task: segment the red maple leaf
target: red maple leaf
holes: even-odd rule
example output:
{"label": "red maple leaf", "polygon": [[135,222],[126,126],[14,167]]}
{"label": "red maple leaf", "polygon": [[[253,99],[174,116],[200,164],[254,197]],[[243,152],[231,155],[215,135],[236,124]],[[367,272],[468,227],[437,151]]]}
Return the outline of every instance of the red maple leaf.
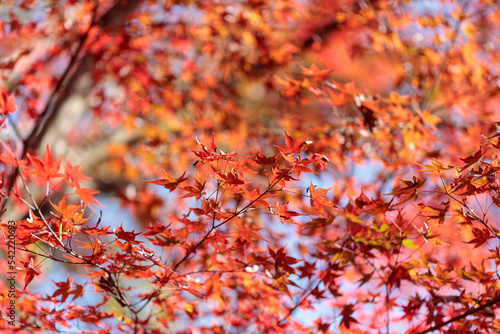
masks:
{"label": "red maple leaf", "polygon": [[470,156],[465,158],[461,158],[459,159],[466,163],[466,165],[461,168],[460,171],[461,172],[468,168],[479,161],[482,156],[485,152],[484,152],[480,149],[472,156]]}
{"label": "red maple leaf", "polygon": [[300,214],[294,211],[289,211],[287,208],[287,204],[283,204],[285,205],[277,205],[277,213],[278,217],[282,223],[283,224],[285,222],[293,224],[298,224],[292,219],[290,218],[297,216],[302,216],[305,214]]}
{"label": "red maple leaf", "polygon": [[39,264],[35,266],[33,257],[32,259],[31,257],[29,262],[22,262],[24,269],[20,269],[22,270],[26,270],[27,272],[25,278],[25,285],[23,289],[26,289],[27,285],[33,280],[35,276],[37,276],[41,274],[41,269],[40,271],[41,264]]}
{"label": "red maple leaf", "polygon": [[298,268],[301,272],[301,274],[299,276],[302,278],[307,277],[309,280],[313,276],[316,268],[315,265],[315,261],[314,263],[310,263],[306,261],[304,261],[304,265]]}
{"label": "red maple leaf", "polygon": [[273,165],[276,161],[276,156],[270,157],[266,157],[259,149],[259,153],[255,156],[256,157],[252,160],[259,165]]}
{"label": "red maple leaf", "polygon": [[0,161],[4,162],[5,164],[16,167],[18,166],[18,163],[21,169],[25,167],[26,165],[26,161],[18,158],[17,157],[17,160],[15,155],[8,146],[7,144],[2,141],[0,141],[4,149],[1,155],[0,156]]}
{"label": "red maple leaf", "polygon": [[409,181],[400,179],[402,186],[401,188],[395,190],[387,195],[403,195],[400,200],[400,204],[405,202],[411,199],[416,200],[418,197],[418,189],[421,188],[426,181],[426,179],[421,179],[417,177],[413,176],[413,181]]}
{"label": "red maple leaf", "polygon": [[52,154],[48,145],[47,144],[47,149],[43,156],[43,161],[35,157],[32,157],[28,152],[27,156],[31,164],[35,170],[34,174],[40,177],[43,181],[47,181],[51,178],[54,178],[64,176],[61,174],[57,172],[59,172],[62,156],[55,161],[54,160]]}
{"label": "red maple leaf", "polygon": [[252,207],[253,206],[257,208],[261,207],[264,208],[269,208],[269,204],[265,199],[273,196],[269,193],[265,193],[263,194],[261,193],[259,188],[255,188],[255,189],[248,193],[248,192],[243,194],[248,201],[252,203]]}
{"label": "red maple leaf", "polygon": [[71,291],[72,292],[70,293],[74,295],[72,300],[74,300],[78,298],[83,296],[84,290],[84,286],[79,284],[75,283],[76,287],[75,289]]}
{"label": "red maple leaf", "polygon": [[487,228],[482,228],[482,229],[474,227],[472,230],[473,236],[474,234],[474,239],[471,240],[465,243],[474,244],[474,249],[477,248],[483,244],[488,240],[492,238],[494,238],[494,236],[492,236]]}
{"label": "red maple leaf", "polygon": [[128,242],[134,242],[135,244],[135,237],[141,234],[139,233],[134,233],[134,229],[132,232],[126,232],[123,228],[123,224],[121,224],[118,229],[115,230],[115,235],[120,239],[124,240]]}
{"label": "red maple leaf", "polygon": [[0,85],[0,114],[12,113],[16,111],[17,108],[15,104],[15,98],[13,93],[9,96],[6,90]]}
{"label": "red maple leaf", "polygon": [[214,134],[212,132],[212,139],[208,147],[200,142],[197,137],[196,140],[198,144],[199,144],[202,149],[202,151],[196,151],[192,150],[192,152],[196,154],[197,156],[203,160],[214,156],[214,154],[217,150],[217,148],[215,142]]}
{"label": "red maple leaf", "polygon": [[341,313],[342,317],[340,324],[343,325],[348,329],[350,329],[351,324],[354,323],[358,323],[356,319],[351,316],[354,312],[354,305],[356,304],[346,304],[343,308]]}
{"label": "red maple leaf", "polygon": [[285,146],[276,146],[280,151],[283,155],[290,154],[296,154],[301,152],[305,150],[307,135],[295,141],[292,137],[288,135],[286,131],[285,132]]}
{"label": "red maple leaf", "polygon": [[276,268],[283,269],[284,272],[295,274],[295,269],[290,266],[292,265],[302,261],[289,256],[287,254],[285,250],[286,246],[279,249],[275,252],[268,245],[268,250],[271,257],[274,259]]}
{"label": "red maple leaf", "polygon": [[81,165],[77,165],[73,166],[70,162],[68,158],[67,157],[66,161],[64,173],[65,179],[68,185],[72,187],[78,187],[80,186],[80,182],[87,180],[91,179],[90,178],[80,173],[80,171]]}
{"label": "red maple leaf", "polygon": [[67,281],[57,282],[53,281],[56,286],[59,288],[54,291],[52,297],[57,297],[57,296],[61,295],[61,302],[65,302],[67,298],[71,293],[71,290],[72,280],[68,275],[68,277]]}
{"label": "red maple leaf", "polygon": [[230,171],[225,174],[223,172],[215,171],[215,178],[228,184],[236,185],[240,185],[245,183],[245,181],[239,178],[238,174],[237,172],[233,170],[234,171]]}
{"label": "red maple leaf", "polygon": [[185,172],[178,178],[175,178],[170,176],[164,171],[166,177],[164,179],[160,179],[153,181],[147,181],[143,180],[143,181],[148,183],[155,184],[163,186],[171,192],[175,190],[183,181],[187,180],[187,178],[184,178]]}
{"label": "red maple leaf", "polygon": [[195,180],[195,184],[194,186],[190,186],[182,187],[180,188],[182,189],[188,192],[188,193],[181,197],[184,198],[191,197],[195,197],[196,200],[198,200],[205,194],[204,190],[206,185],[206,181],[202,183],[198,180]]}

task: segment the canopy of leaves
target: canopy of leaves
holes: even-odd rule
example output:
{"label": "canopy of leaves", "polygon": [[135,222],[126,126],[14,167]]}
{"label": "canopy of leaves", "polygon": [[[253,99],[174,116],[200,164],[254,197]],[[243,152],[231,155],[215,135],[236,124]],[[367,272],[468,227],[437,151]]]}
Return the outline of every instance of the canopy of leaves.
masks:
{"label": "canopy of leaves", "polygon": [[[0,175],[2,267],[16,274],[15,288],[7,278],[0,280],[0,331],[7,333],[401,333],[500,333],[500,219],[500,157],[500,68],[500,5],[493,0],[435,1],[383,0],[304,0],[182,1],[160,0],[8,0],[0,5]],[[15,303],[14,315],[6,308]]]}

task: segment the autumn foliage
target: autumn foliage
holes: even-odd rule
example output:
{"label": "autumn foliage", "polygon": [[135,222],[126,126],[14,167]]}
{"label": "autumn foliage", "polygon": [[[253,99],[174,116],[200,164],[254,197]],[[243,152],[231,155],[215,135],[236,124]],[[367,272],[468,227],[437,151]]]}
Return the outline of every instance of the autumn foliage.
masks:
{"label": "autumn foliage", "polygon": [[255,0],[233,1],[84,0],[41,1],[8,1],[0,6],[0,173],[2,269],[0,284],[1,333],[500,333],[500,149],[499,4],[492,0],[405,1],[401,0]]}

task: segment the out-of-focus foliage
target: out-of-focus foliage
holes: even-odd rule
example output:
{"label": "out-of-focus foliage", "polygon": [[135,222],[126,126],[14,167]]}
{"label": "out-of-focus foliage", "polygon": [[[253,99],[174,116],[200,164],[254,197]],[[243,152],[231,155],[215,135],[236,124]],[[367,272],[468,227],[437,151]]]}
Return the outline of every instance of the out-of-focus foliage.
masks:
{"label": "out-of-focus foliage", "polygon": [[[8,318],[9,282],[1,280],[2,332],[36,333],[48,330],[93,333],[309,333],[442,333],[500,331],[499,227],[499,106],[500,6],[493,0],[408,1],[400,0],[251,0],[237,1],[81,0],[8,1],[0,6],[0,171],[5,267],[17,272],[15,320]],[[117,221],[105,206],[117,202],[131,216],[128,222]],[[69,272],[66,280],[50,282],[60,268]],[[9,235],[16,235],[16,254],[9,253]],[[61,264],[53,271],[49,264]]]}

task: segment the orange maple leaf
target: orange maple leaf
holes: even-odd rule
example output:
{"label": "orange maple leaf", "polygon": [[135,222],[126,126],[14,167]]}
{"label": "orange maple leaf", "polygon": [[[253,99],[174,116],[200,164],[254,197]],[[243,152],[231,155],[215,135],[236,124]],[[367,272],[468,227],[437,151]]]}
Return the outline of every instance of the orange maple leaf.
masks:
{"label": "orange maple leaf", "polygon": [[311,184],[309,188],[310,196],[310,202],[311,206],[315,208],[324,218],[325,216],[324,207],[333,207],[333,203],[328,199],[325,197],[329,190],[330,189],[319,189],[321,188],[315,189],[311,181]]}
{"label": "orange maple leaf", "polygon": [[78,187],[80,186],[80,182],[87,180],[91,179],[90,178],[80,173],[80,171],[81,165],[78,165],[72,166],[68,158],[66,158],[66,161],[64,174],[66,181],[70,187]]}
{"label": "orange maple leaf", "polygon": [[285,205],[277,205],[277,215],[283,225],[285,221],[286,222],[293,224],[297,224],[292,218],[292,217],[299,216],[304,216],[304,214],[300,214],[294,211],[289,211],[287,208],[287,204],[283,204]]}
{"label": "orange maple leaf", "polygon": [[174,177],[168,175],[166,171],[164,171],[165,175],[165,179],[160,179],[153,181],[147,181],[143,180],[143,181],[148,183],[155,184],[163,186],[171,192],[175,190],[183,181],[187,180],[187,178],[184,178],[185,172],[178,178],[174,178]]}
{"label": "orange maple leaf", "polygon": [[89,207],[93,209],[93,207],[91,203],[93,203],[101,207],[103,207],[103,205],[98,202],[93,195],[97,194],[100,192],[92,189],[76,187],[75,190],[76,193],[85,204]]}

